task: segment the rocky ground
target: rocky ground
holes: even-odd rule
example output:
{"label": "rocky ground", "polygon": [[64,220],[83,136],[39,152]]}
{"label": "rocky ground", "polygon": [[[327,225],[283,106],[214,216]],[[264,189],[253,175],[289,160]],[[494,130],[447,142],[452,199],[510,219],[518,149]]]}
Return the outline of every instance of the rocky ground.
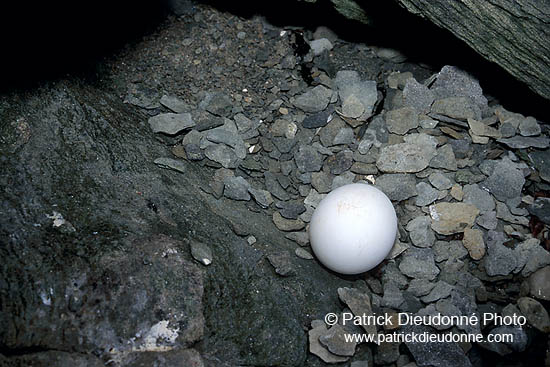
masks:
{"label": "rocky ground", "polygon": [[[170,18],[156,31],[102,63],[94,79],[67,78],[36,89],[6,94],[0,100],[2,119],[2,231],[1,303],[0,362],[6,365],[182,365],[322,366],[331,363],[348,366],[423,366],[542,365],[549,362],[550,240],[550,151],[549,126],[526,111],[510,111],[494,97],[485,96],[476,77],[452,65],[437,68],[408,61],[406,55],[394,50],[346,41],[325,26],[310,30],[287,25],[275,26],[260,17],[244,18],[203,5],[187,8],[181,18]],[[370,273],[345,277],[329,271],[316,261],[309,247],[307,227],[316,206],[329,191],[354,181],[377,185],[393,202],[399,218],[399,237],[386,261]],[[514,334],[513,343],[342,343],[343,333],[393,333],[394,327],[327,326],[323,320],[328,312],[360,315],[406,312],[422,315],[470,316],[487,313],[525,316],[528,323],[520,327],[492,323],[474,326],[459,324],[435,327],[439,332],[498,334]],[[396,330],[407,332],[437,331],[423,325]]]}

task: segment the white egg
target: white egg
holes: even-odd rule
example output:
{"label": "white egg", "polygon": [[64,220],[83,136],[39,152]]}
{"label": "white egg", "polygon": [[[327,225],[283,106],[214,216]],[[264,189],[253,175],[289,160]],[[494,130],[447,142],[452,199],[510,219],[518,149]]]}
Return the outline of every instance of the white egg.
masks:
{"label": "white egg", "polygon": [[356,183],[343,186],[336,189],[327,195],[319,204],[314,212],[310,223],[309,232],[311,246],[318,260],[328,268],[336,272],[344,274],[357,274],[370,270],[382,262],[392,249],[397,233],[397,217],[392,203],[384,193],[375,187],[367,184]]}

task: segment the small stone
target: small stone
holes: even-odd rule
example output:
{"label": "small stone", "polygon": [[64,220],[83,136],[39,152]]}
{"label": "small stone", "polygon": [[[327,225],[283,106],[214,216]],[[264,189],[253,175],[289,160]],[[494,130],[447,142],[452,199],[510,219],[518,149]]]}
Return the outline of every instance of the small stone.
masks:
{"label": "small stone", "polygon": [[185,154],[188,159],[192,161],[199,161],[203,159],[204,159],[205,155],[204,154],[198,145],[194,144],[187,144],[182,148],[184,148]]}
{"label": "small stone", "polygon": [[498,138],[497,142],[504,144],[513,149],[523,149],[533,147],[531,148],[536,148],[543,149],[548,147],[550,143],[550,139],[545,137],[531,137],[513,136],[515,137],[499,139]]}
{"label": "small stone", "polygon": [[277,175],[271,172],[267,171],[264,174],[266,189],[274,196],[280,200],[286,201],[290,199],[290,196],[281,185],[279,180],[277,179]]}
{"label": "small stone", "polygon": [[402,260],[398,267],[402,273],[412,278],[432,280],[439,274],[440,270],[435,264],[433,250],[428,248],[421,249],[411,248],[402,255]]}
{"label": "small stone", "polygon": [[176,113],[182,113],[187,112],[191,109],[189,105],[182,101],[178,98],[174,96],[163,95],[160,100],[160,104],[161,104],[172,111]]}
{"label": "small stone", "polygon": [[432,220],[432,229],[440,234],[447,235],[463,232],[465,228],[471,227],[480,211],[473,204],[441,202],[430,206],[429,209]]}
{"label": "small stone", "polygon": [[187,167],[185,163],[183,161],[170,158],[158,158],[154,160],[154,163],[158,166],[162,168],[169,169],[182,173],[186,173],[187,171]]}
{"label": "small stone", "polygon": [[230,199],[235,200],[247,201],[250,200],[250,195],[248,191],[251,185],[242,177],[238,176],[234,176],[232,177],[226,177],[223,182],[224,182],[224,196]]}
{"label": "small stone", "polygon": [[430,89],[424,85],[419,83],[413,78],[409,78],[406,82],[403,91],[403,101],[406,106],[414,107],[418,112],[423,113],[428,113],[430,110],[430,108],[435,99],[434,93]]}
{"label": "small stone", "polygon": [[195,123],[192,118],[190,113],[182,113],[178,114],[174,113],[164,113],[166,114],[161,114],[151,117],[148,121],[151,128],[155,133],[163,133],[169,135],[175,135],[186,129],[189,129],[195,126]]}
{"label": "small stone", "polygon": [[520,135],[527,137],[540,135],[541,131],[541,128],[536,119],[532,117],[527,117],[520,123],[519,127]]}
{"label": "small stone", "polygon": [[355,174],[352,173],[348,171],[344,173],[333,178],[331,189],[334,190],[342,186],[353,183],[355,179]]}
{"label": "small stone", "polygon": [[429,146],[410,143],[402,143],[400,144],[390,145],[381,149],[378,159],[376,163],[378,169],[383,172],[396,173],[414,173],[419,172],[428,167],[431,159],[436,155],[434,146]]}
{"label": "small stone", "polygon": [[491,137],[497,139],[501,139],[501,133],[496,129],[490,126],[489,126],[482,122],[472,119],[468,119],[468,123],[470,128],[471,134],[482,137]]}
{"label": "small stone", "polygon": [[393,72],[388,76],[387,81],[389,88],[396,89],[402,89],[406,86],[406,82],[410,79],[413,79],[413,74],[410,72],[403,72],[395,71],[397,72]]}
{"label": "small stone", "polygon": [[545,266],[550,265],[550,253],[541,246],[539,240],[535,238],[531,238],[517,245],[514,250],[517,260],[517,266],[515,270],[516,273],[521,270],[521,275],[525,278],[537,270]]}
{"label": "small stone", "polygon": [[548,301],[550,300],[550,266],[546,266],[532,273],[528,279],[530,295],[536,298]]}
{"label": "small stone", "polygon": [[376,81],[362,81],[359,75],[356,71],[343,70],[337,72],[334,81],[338,89],[341,101],[346,101],[352,95],[356,97],[363,106],[365,113],[361,118],[365,119],[371,116],[375,104],[378,98],[377,85]]}
{"label": "small stone", "polygon": [[330,192],[332,184],[333,176],[323,171],[319,171],[321,172],[313,172],[311,178],[311,184],[315,190],[320,193],[326,193]]}
{"label": "small stone", "polygon": [[429,182],[436,188],[439,190],[451,189],[452,185],[452,181],[446,176],[440,172],[438,171],[434,171],[436,172],[431,173],[428,177]]}
{"label": "small stone", "polygon": [[499,201],[505,201],[509,199],[513,199],[520,196],[525,180],[524,176],[521,170],[518,169],[516,164],[508,159],[503,159],[495,165],[494,169],[491,175],[484,181],[483,186],[487,188]]}
{"label": "small stone", "polygon": [[463,199],[464,194],[463,190],[461,186],[457,184],[456,184],[452,186],[451,189],[450,193],[452,197],[458,201],[462,201]]}
{"label": "small stone", "polygon": [[546,181],[550,183],[550,149],[547,149],[543,151],[536,151],[529,153],[529,157],[533,163],[534,166],[537,170],[541,178]]}
{"label": "small stone", "polygon": [[253,245],[257,242],[257,241],[256,237],[252,236],[249,236],[247,239],[247,243],[252,246]]}
{"label": "small stone", "polygon": [[454,288],[453,286],[443,281],[438,281],[428,295],[421,298],[424,303],[431,303],[439,300],[440,299],[448,297],[451,293]]}
{"label": "small stone", "polygon": [[352,342],[346,341],[346,334],[349,334],[341,325],[337,324],[329,329],[327,333],[319,337],[319,341],[332,353],[341,356],[353,356],[355,353],[356,342]]}
{"label": "small stone", "polygon": [[344,150],[332,156],[327,159],[327,165],[329,169],[331,174],[336,175],[341,174],[350,169],[353,163],[353,152]]}
{"label": "small stone", "polygon": [[298,219],[298,216],[306,211],[305,205],[301,202],[295,201],[285,201],[276,203],[276,207],[280,209],[280,213],[284,218],[289,219]]}
{"label": "small stone", "polygon": [[289,239],[295,242],[301,246],[307,246],[309,243],[309,236],[308,232],[302,231],[304,232],[293,232],[285,234],[285,238]]}
{"label": "small stone", "polygon": [[361,162],[354,162],[350,169],[351,172],[361,175],[376,175],[378,172],[378,170],[374,164],[365,163]]}
{"label": "small stone", "polygon": [[327,194],[319,194],[315,189],[311,189],[309,193],[305,199],[304,200],[304,204],[310,206],[314,208],[316,208],[320,202],[326,195]]}
{"label": "small stone", "polygon": [[354,141],[355,137],[353,130],[349,127],[343,127],[345,128],[341,128],[333,140],[332,145],[348,145],[350,144]]}
{"label": "small stone", "polygon": [[550,198],[538,197],[528,208],[529,213],[537,217],[541,221],[547,224],[550,224]]}
{"label": "small stone", "polygon": [[477,218],[476,223],[480,226],[488,230],[495,230],[498,224],[497,217],[497,215],[495,211],[489,211],[491,212],[486,212],[481,215]]}
{"label": "small stone", "polygon": [[252,196],[256,203],[262,207],[264,209],[269,207],[273,202],[274,201],[272,197],[270,192],[265,190],[259,189],[255,189],[251,187],[249,187],[248,191]]}
{"label": "small stone", "polygon": [[232,131],[228,129],[225,126],[212,129],[207,132],[205,136],[210,142],[217,143],[222,143],[232,148],[238,158],[243,159],[246,157],[246,147],[242,138],[238,135],[236,131]]}
{"label": "small stone", "polygon": [[296,153],[295,152],[294,158],[297,168],[302,172],[315,172],[320,170],[322,166],[323,162],[323,157],[314,147],[306,145],[302,145]]}
{"label": "small stone", "polygon": [[485,254],[485,246],[483,238],[483,233],[481,230],[475,229],[466,228],[464,231],[463,243],[464,247],[468,250],[470,257],[475,260],[480,260]]}
{"label": "small stone", "polygon": [[298,231],[304,228],[305,227],[305,223],[301,220],[300,219],[292,220],[283,218],[281,214],[278,212],[274,212],[273,215],[273,221],[275,225],[279,230],[287,232]]}
{"label": "small stone", "polygon": [[517,304],[519,308],[522,313],[527,319],[530,324],[535,328],[544,333],[550,333],[550,319],[548,313],[544,307],[541,303],[531,298],[527,297],[523,297],[517,300]]}
{"label": "small stone", "polygon": [[413,244],[418,247],[431,247],[435,241],[435,235],[430,227],[431,221],[429,217],[425,216],[421,216],[413,219],[407,224],[406,228],[410,233],[409,235]]}
{"label": "small stone", "polygon": [[314,259],[313,255],[308,251],[300,247],[295,249],[295,255],[299,257],[306,260],[310,260]]}
{"label": "small stone", "polygon": [[213,257],[211,249],[205,244],[201,242],[193,240],[190,240],[190,248],[192,257],[199,262],[206,266],[210,265],[212,263]]}
{"label": "small stone", "polygon": [[482,109],[487,106],[487,98],[484,96],[478,80],[468,73],[454,66],[445,65],[437,75],[437,78],[431,87],[432,92],[433,91],[437,98],[444,98],[454,96],[468,97],[475,105]]}
{"label": "small stone", "polygon": [[199,105],[200,108],[205,110],[209,112],[214,115],[222,117],[228,117],[231,112],[233,106],[231,98],[227,95],[223,93],[219,92],[207,92],[205,97]]}
{"label": "small stone", "polygon": [[479,136],[472,133],[470,129],[470,135],[474,144],[480,144],[484,145],[489,143],[489,138],[487,137]]}
{"label": "small stone", "polygon": [[294,101],[294,105],[305,112],[314,113],[322,111],[327,107],[331,99],[332,95],[332,91],[324,86],[319,85],[297,97]]}
{"label": "small stone", "polygon": [[495,202],[492,196],[486,191],[480,188],[476,183],[472,185],[466,185],[462,188],[464,193],[463,202],[475,205],[479,209],[481,213],[495,210]]}
{"label": "small stone", "polygon": [[460,241],[456,241],[436,241],[432,248],[433,248],[435,255],[435,260],[438,264],[443,261],[451,262],[455,262],[462,259],[468,255],[468,252]]}
{"label": "small stone", "polygon": [[416,186],[416,190],[418,195],[416,198],[416,205],[421,207],[426,206],[432,203],[438,199],[439,194],[437,190],[436,190],[430,185],[424,182],[419,182]]}
{"label": "small stone", "polygon": [[486,273],[490,276],[494,276],[501,275],[505,276],[510,274],[517,266],[517,261],[516,256],[513,250],[503,245],[503,234],[498,234],[497,232],[489,231],[488,235],[487,252],[484,261]]}
{"label": "small stone", "polygon": [[417,195],[416,186],[416,181],[413,175],[407,174],[384,174],[376,179],[376,186],[382,190],[386,194],[390,200],[395,201],[402,201],[407,199],[413,196]]}
{"label": "small stone", "polygon": [[[364,317],[374,316],[371,303],[371,298],[367,292],[354,288],[338,288],[337,292],[340,300],[347,305],[352,312],[355,316]],[[376,326],[372,323],[361,323],[361,327],[369,334],[373,335],[377,335]]]}
{"label": "small stone", "polygon": [[361,102],[355,95],[350,95],[347,99],[342,102],[342,114],[346,117],[356,119],[363,115],[365,110],[365,106]]}
{"label": "small stone", "polygon": [[227,146],[223,144],[216,144],[208,146],[205,150],[205,154],[207,158],[222,165],[225,168],[236,168],[239,160],[235,153],[232,149]]}
{"label": "small stone", "polygon": [[436,154],[429,162],[430,167],[437,168],[441,168],[446,169],[452,171],[457,171],[457,164],[453,149],[450,144],[447,144],[437,149]]}
{"label": "small stone", "polygon": [[510,223],[517,224],[519,224],[527,227],[529,224],[529,219],[523,216],[516,216],[512,215],[507,205],[498,201],[497,200],[497,204],[496,217]]}
{"label": "small stone", "polygon": [[333,109],[329,108],[327,110],[318,112],[307,116],[302,122],[302,127],[309,129],[313,129],[325,126],[329,123],[330,117],[333,113]]}
{"label": "small stone", "polygon": [[309,45],[313,52],[315,56],[317,56],[321,55],[324,51],[328,51],[332,50],[333,46],[329,39],[324,38],[320,38],[314,40],[309,43]]}
{"label": "small stone", "polygon": [[409,130],[414,129],[418,127],[418,113],[415,108],[409,107],[404,107],[399,109],[388,111],[385,116],[387,127],[389,132],[396,134],[402,135],[406,134]]}
{"label": "small stone", "polygon": [[384,295],[382,299],[382,307],[388,307],[394,309],[399,309],[400,305],[405,301],[403,295],[403,293],[395,283],[390,281],[385,283],[384,288]]}
{"label": "small stone", "polygon": [[328,331],[323,321],[317,320],[320,322],[316,323],[312,322],[312,329],[308,331],[309,341],[309,352],[319,357],[323,361],[327,363],[338,363],[345,362],[350,358],[348,357],[338,356],[332,353],[321,344],[319,340],[321,336],[326,335]]}
{"label": "small stone", "polygon": [[295,275],[295,271],[292,262],[290,254],[286,251],[281,252],[273,253],[266,256],[270,264],[275,268],[275,272],[279,275],[285,277]]}
{"label": "small stone", "polygon": [[449,97],[447,98],[439,99],[434,102],[431,107],[431,112],[437,114],[449,117],[453,119],[465,121],[468,119],[480,120],[482,116],[480,108],[476,105],[467,97]]}

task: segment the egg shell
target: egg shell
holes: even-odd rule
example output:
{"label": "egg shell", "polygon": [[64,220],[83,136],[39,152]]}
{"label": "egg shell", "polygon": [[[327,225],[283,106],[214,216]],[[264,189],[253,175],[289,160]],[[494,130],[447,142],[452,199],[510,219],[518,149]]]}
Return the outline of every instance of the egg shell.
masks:
{"label": "egg shell", "polygon": [[360,183],[354,183],[340,187],[331,192],[319,203],[312,216],[309,229],[310,243],[313,251],[320,262],[333,271],[343,274],[357,274],[370,270],[382,262],[392,249],[397,233],[397,218],[395,210],[391,202],[385,194],[374,186]]}

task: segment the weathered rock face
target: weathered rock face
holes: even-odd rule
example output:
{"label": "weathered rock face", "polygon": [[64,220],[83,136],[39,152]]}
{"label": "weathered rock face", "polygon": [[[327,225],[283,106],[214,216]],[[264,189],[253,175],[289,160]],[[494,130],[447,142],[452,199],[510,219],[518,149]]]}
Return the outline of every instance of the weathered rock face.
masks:
{"label": "weathered rock face", "polygon": [[[170,154],[153,136],[146,126],[147,116],[137,113],[119,98],[94,87],[74,81],[58,83],[23,95],[5,96],[0,99],[0,157],[1,183],[0,254],[0,347],[7,356],[17,354],[19,363],[71,363],[75,365],[103,365],[102,360],[114,359],[124,365],[135,363],[151,366],[158,357],[191,362],[214,354],[236,364],[265,365],[300,365],[306,358],[307,335],[302,326],[305,315],[313,313],[318,317],[336,307],[337,300],[322,295],[353,283],[329,275],[316,264],[295,257],[289,258],[289,265],[300,270],[291,283],[282,283],[265,258],[266,254],[295,247],[275,227],[269,217],[251,212],[229,200],[216,200],[198,187],[208,185],[207,171],[181,160],[185,174],[157,167],[152,161]],[[193,240],[208,244],[214,254],[213,263],[206,268],[191,257],[189,245]],[[267,245],[266,252],[253,247],[231,230],[231,225],[253,231],[258,240]],[[205,350],[199,352],[189,347],[200,339]],[[42,352],[30,356],[23,352],[30,349]]]}
{"label": "weathered rock face", "polygon": [[[467,2],[457,1],[404,0],[395,0],[412,13],[427,19],[440,27],[448,30],[488,60],[496,63],[519,80],[525,83],[534,91],[545,98],[550,100],[550,42],[550,2],[543,0],[498,0]],[[362,8],[368,9],[368,0],[331,0],[335,8],[346,17],[368,23],[368,12]],[[315,0],[305,0],[309,2],[315,2]]]}

